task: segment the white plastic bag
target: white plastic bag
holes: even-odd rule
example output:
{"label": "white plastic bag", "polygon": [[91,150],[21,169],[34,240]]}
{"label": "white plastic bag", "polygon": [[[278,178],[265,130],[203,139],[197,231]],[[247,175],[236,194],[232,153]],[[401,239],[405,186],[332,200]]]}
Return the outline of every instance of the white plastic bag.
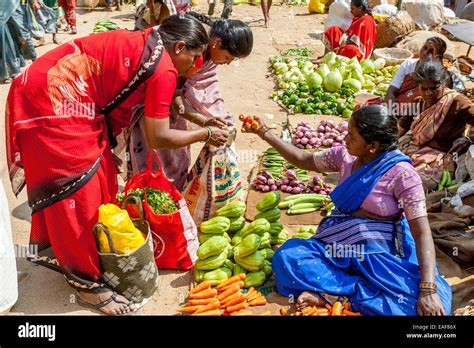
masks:
{"label": "white plastic bag", "polygon": [[352,22],[353,17],[350,8],[351,0],[335,0],[329,7],[328,17],[325,23],[325,30],[334,25],[338,26],[346,32]]}
{"label": "white plastic bag", "polygon": [[455,12],[449,8],[445,7],[444,8],[444,17],[447,18],[455,18],[456,16]]}
{"label": "white plastic bag", "polygon": [[372,12],[373,12],[373,14],[387,15],[390,16],[396,15],[398,11],[396,6],[388,4],[380,4],[382,5],[375,6]]}
{"label": "white plastic bag", "polygon": [[444,0],[432,0],[428,1],[424,0],[404,0],[402,4],[403,9],[407,11],[421,30],[428,30],[431,28],[440,24],[444,21]]}

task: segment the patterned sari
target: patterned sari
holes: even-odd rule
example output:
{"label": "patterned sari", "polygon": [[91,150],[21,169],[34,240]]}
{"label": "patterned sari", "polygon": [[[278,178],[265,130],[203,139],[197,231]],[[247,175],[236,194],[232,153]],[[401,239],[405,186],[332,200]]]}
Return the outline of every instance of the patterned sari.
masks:
{"label": "patterned sari", "polygon": [[[336,212],[322,221],[314,237],[308,240],[300,239],[290,239],[277,250],[272,260],[272,267],[275,274],[277,291],[284,296],[298,296],[304,291],[329,294],[348,297],[354,309],[365,315],[416,315],[416,305],[419,293],[418,286],[420,276],[415,244],[408,225],[407,219],[403,216],[394,221],[385,221],[356,217],[352,215],[361,205],[381,177],[396,164],[402,162],[410,162],[410,159],[398,151],[391,151],[385,153],[356,171],[336,187],[331,196],[336,208]],[[451,312],[451,289],[445,280],[436,271],[436,280],[439,295],[447,314]]]}
{"label": "patterned sari", "polygon": [[432,140],[438,130],[442,125],[445,118],[454,100],[458,93],[452,90],[447,90],[447,92],[438,102],[422,112],[413,122],[409,131],[399,139],[398,146],[400,150],[412,159],[414,166],[422,179],[425,188],[433,188],[439,180],[442,172],[446,165],[452,174],[455,169],[455,164],[450,155],[442,151],[426,146],[427,143]]}

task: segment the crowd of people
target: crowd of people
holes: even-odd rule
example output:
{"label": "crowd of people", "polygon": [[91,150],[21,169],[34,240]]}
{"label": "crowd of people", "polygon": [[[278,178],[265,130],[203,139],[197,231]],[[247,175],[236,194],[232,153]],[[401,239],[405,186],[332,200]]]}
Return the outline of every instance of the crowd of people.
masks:
{"label": "crowd of people", "polygon": [[[76,39],[62,45],[37,58],[25,14],[32,13],[45,33],[57,33],[58,7],[53,0],[10,1],[0,9],[3,55],[1,71],[4,82],[13,79],[6,106],[6,135],[8,168],[14,194],[18,195],[25,185],[32,214],[30,242],[44,248],[51,246],[68,284],[77,291],[82,303],[110,315],[125,314],[134,310],[132,304],[103,283],[96,245],[92,232],[98,216],[98,207],[113,200],[118,189],[116,163],[112,150],[115,139],[120,133],[137,131],[143,146],[136,156],[134,173],[143,170],[149,149],[159,149],[163,167],[178,189],[183,189],[190,162],[190,145],[199,142],[218,147],[228,143],[228,128],[236,125],[233,116],[226,111],[217,78],[218,66],[249,56],[253,49],[253,33],[243,21],[224,18],[215,20],[191,11],[170,0],[149,1],[138,8],[135,31],[118,30]],[[447,43],[438,38],[429,38],[423,46],[418,57],[404,62],[392,82],[385,99],[374,99],[356,109],[351,116],[345,146],[314,153],[305,152],[282,140],[258,118],[259,127],[252,130],[277,150],[290,163],[310,171],[339,173],[339,182],[331,197],[337,210],[322,221],[314,238],[308,240],[291,239],[278,249],[272,261],[277,291],[284,296],[296,296],[298,308],[324,303],[324,294],[347,296],[356,311],[370,315],[442,315],[451,313],[451,288],[438,272],[433,240],[427,217],[425,194],[439,179],[441,171],[447,168],[453,173],[456,164],[450,156],[454,153],[461,154],[474,142],[468,127],[474,124],[474,104],[453,88],[456,76],[442,65]],[[325,33],[327,49],[350,58],[366,59],[372,54],[376,31],[367,0],[352,0],[351,8],[354,19],[347,33],[334,26]],[[385,106],[390,102],[408,102],[418,106],[419,114],[393,115]],[[74,0],[60,0],[71,33],[75,31]],[[354,255],[337,258],[328,253],[328,245],[349,245]],[[95,106],[95,113],[72,113],[66,104],[71,102]],[[271,3],[262,2],[266,22]],[[35,61],[21,74],[26,58]],[[126,55],[130,61],[126,68],[118,58]],[[74,211],[70,209],[70,200],[76,201]],[[195,126],[188,130],[189,121]],[[11,298],[18,296],[11,290]]]}

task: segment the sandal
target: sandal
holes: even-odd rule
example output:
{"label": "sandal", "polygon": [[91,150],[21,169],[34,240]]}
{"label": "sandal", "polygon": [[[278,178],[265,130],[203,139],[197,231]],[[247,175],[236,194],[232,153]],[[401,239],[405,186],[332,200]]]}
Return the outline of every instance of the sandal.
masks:
{"label": "sandal", "polygon": [[74,25],[72,28],[71,26],[71,34],[73,35],[77,34],[77,29]]}
{"label": "sandal", "polygon": [[95,304],[90,303],[83,300],[78,296],[77,299],[77,303],[81,306],[87,308],[99,310],[102,314],[108,314],[104,312],[99,309],[107,305],[113,301],[119,304],[126,304],[131,306],[132,311],[128,313],[122,314],[117,314],[120,315],[129,315],[135,311],[137,309],[133,310],[132,302],[124,302],[117,299],[117,295],[118,295],[114,290],[112,294],[110,297],[103,301],[99,302]]}

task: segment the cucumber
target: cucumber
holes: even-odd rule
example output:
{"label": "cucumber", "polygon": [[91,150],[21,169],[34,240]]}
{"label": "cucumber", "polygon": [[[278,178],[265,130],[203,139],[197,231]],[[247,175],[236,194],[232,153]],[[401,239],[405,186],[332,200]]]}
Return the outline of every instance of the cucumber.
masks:
{"label": "cucumber", "polygon": [[318,210],[317,208],[309,208],[305,209],[293,210],[288,210],[287,214],[290,215],[294,215],[310,213],[314,212]]}

